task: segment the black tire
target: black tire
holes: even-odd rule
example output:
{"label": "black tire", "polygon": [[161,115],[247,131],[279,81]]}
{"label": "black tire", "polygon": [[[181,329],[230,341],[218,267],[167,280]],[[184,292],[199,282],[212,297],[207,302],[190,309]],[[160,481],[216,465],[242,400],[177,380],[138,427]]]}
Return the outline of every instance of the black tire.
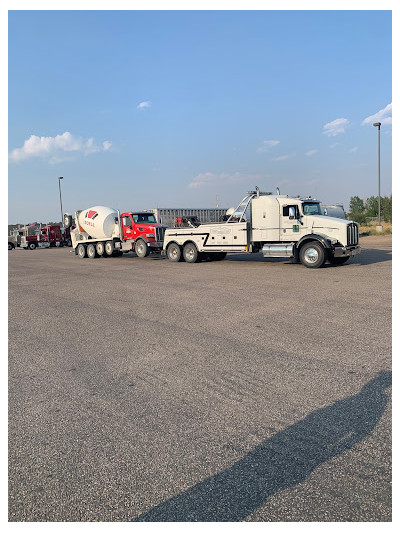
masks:
{"label": "black tire", "polygon": [[71,247],[72,247],[72,243],[71,239],[67,239],[66,244],[66,246]]}
{"label": "black tire", "polygon": [[331,257],[329,258],[329,262],[334,265],[342,265],[347,262],[350,258],[350,256],[346,256],[344,257]]}
{"label": "black tire", "polygon": [[97,242],[96,245],[96,251],[99,256],[103,256],[105,254],[105,250],[104,243],[102,242]]}
{"label": "black tire", "polygon": [[35,242],[29,242],[28,245],[28,249],[32,250],[36,249],[37,246]]}
{"label": "black tire", "polygon": [[108,256],[112,256],[114,251],[114,246],[112,241],[106,241],[104,251],[105,249],[105,254]]}
{"label": "black tire", "polygon": [[327,257],[327,253],[325,248],[317,241],[312,241],[303,245],[300,250],[299,255],[300,260],[303,265],[308,268],[317,268],[321,267],[325,264]]}
{"label": "black tire", "polygon": [[12,250],[16,247],[15,246],[14,244],[9,242],[8,245],[8,250]]}
{"label": "black tire", "polygon": [[220,261],[224,260],[227,254],[227,252],[215,252],[207,254],[210,260],[213,261]]}
{"label": "black tire", "polygon": [[170,261],[174,262],[178,262],[181,260],[182,256],[182,252],[181,248],[178,244],[174,243],[172,243],[168,246],[167,251],[167,257]]}
{"label": "black tire", "polygon": [[135,250],[136,254],[139,258],[143,258],[148,256],[150,252],[150,248],[151,247],[147,246],[147,242],[142,239],[138,239],[135,244]]}
{"label": "black tire", "polygon": [[77,254],[79,258],[84,259],[86,256],[86,246],[82,244],[79,244],[77,248]]}
{"label": "black tire", "polygon": [[94,244],[90,243],[91,244],[88,244],[86,252],[87,252],[87,257],[91,259],[93,259],[97,257],[97,255],[96,248]]}
{"label": "black tire", "polygon": [[195,244],[193,243],[188,243],[184,246],[183,251],[183,257],[186,262],[191,263],[195,263],[199,261],[200,259],[200,255]]}

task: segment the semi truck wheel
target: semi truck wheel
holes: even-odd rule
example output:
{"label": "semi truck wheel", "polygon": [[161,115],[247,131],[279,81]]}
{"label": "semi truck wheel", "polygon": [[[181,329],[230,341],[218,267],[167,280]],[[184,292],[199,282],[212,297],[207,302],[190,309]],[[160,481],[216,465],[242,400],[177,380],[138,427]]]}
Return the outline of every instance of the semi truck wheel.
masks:
{"label": "semi truck wheel", "polygon": [[183,256],[185,261],[189,263],[195,263],[199,261],[199,253],[194,243],[190,243],[186,244],[183,250]]}
{"label": "semi truck wheel", "polygon": [[107,241],[105,244],[105,252],[107,256],[112,256],[114,249],[113,242],[111,241]]}
{"label": "semi truck wheel", "polygon": [[326,251],[324,247],[317,241],[312,241],[305,244],[301,247],[299,255],[301,263],[308,268],[317,268],[321,267],[325,264],[327,257]]}
{"label": "semi truck wheel", "polygon": [[79,244],[77,248],[77,253],[78,257],[82,259],[86,257],[86,249],[85,245],[81,244]]}
{"label": "semi truck wheel", "polygon": [[96,250],[98,255],[100,256],[104,255],[105,251],[104,243],[103,242],[99,242],[97,243],[96,244]]}
{"label": "semi truck wheel", "polygon": [[334,265],[342,265],[347,262],[350,258],[350,256],[345,256],[347,257],[331,257],[329,258],[329,262]]}
{"label": "semi truck wheel", "polygon": [[174,262],[178,262],[181,260],[182,254],[180,246],[175,243],[172,243],[168,246],[167,251],[167,256],[170,261]]}
{"label": "semi truck wheel", "polygon": [[36,248],[36,243],[34,242],[30,242],[28,245],[28,249],[33,250]]}
{"label": "semi truck wheel", "polygon": [[87,247],[87,257],[91,259],[96,258],[97,254],[96,252],[96,248],[94,244],[89,244]]}
{"label": "semi truck wheel", "polygon": [[138,239],[135,245],[135,251],[138,257],[143,258],[148,256],[150,252],[150,250],[146,242],[142,239]]}

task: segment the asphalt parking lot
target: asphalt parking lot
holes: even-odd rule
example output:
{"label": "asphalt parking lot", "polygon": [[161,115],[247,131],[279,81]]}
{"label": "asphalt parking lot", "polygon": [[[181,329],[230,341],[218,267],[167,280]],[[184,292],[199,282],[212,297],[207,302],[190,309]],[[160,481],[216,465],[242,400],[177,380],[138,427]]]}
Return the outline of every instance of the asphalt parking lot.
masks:
{"label": "asphalt parking lot", "polygon": [[362,253],[345,265],[314,270],[284,260],[230,255],[223,262],[174,263],[155,255],[141,260],[131,253],[118,258],[78,259],[69,248],[9,251],[9,521],[391,521],[391,236],[361,238]]}

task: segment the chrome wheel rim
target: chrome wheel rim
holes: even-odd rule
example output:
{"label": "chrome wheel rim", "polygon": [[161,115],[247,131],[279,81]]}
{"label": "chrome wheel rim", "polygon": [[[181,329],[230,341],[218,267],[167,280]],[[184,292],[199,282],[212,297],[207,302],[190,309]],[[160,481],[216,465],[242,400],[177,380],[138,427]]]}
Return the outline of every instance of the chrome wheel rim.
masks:
{"label": "chrome wheel rim", "polygon": [[305,252],[304,257],[305,255],[305,260],[309,263],[313,263],[317,262],[319,256],[318,251],[317,249],[313,248],[308,248]]}

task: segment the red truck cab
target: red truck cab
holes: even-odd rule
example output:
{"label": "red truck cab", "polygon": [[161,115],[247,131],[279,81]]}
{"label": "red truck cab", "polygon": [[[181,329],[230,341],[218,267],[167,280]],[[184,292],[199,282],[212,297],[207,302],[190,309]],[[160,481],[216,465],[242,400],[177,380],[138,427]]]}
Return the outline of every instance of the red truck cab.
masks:
{"label": "red truck cab", "polygon": [[163,246],[164,234],[167,227],[158,223],[153,212],[126,212],[121,214],[123,238],[125,240],[132,239],[133,243],[132,248],[140,258],[148,256],[150,252],[160,252]]}

